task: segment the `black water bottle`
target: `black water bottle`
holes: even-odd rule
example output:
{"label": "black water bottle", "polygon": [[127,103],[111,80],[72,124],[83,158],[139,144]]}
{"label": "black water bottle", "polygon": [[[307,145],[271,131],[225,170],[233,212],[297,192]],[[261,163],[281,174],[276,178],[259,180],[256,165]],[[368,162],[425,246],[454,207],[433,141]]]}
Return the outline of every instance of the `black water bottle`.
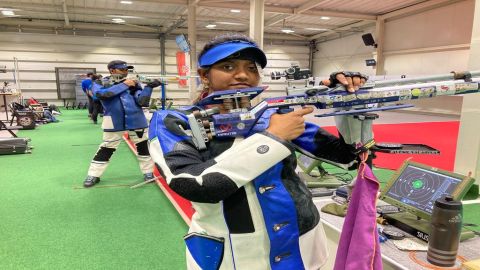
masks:
{"label": "black water bottle", "polygon": [[454,201],[450,195],[436,200],[434,205],[431,220],[429,237],[428,242],[427,260],[434,265],[445,267],[450,267],[455,265],[456,258],[458,250],[462,225],[462,219],[463,215],[462,210],[462,203],[459,201]]}

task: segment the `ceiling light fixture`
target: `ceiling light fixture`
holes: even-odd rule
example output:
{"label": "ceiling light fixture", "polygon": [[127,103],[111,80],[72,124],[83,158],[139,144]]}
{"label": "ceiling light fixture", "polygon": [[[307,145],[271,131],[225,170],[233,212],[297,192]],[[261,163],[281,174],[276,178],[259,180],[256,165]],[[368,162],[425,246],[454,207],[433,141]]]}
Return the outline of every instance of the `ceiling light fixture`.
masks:
{"label": "ceiling light fixture", "polygon": [[305,30],[318,31],[326,31],[330,29],[320,28],[304,28]]}
{"label": "ceiling light fixture", "polygon": [[241,11],[242,10],[235,9],[231,9],[230,12],[233,13],[240,13]]}
{"label": "ceiling light fixture", "polygon": [[295,32],[291,27],[287,27],[286,25],[286,21],[285,18],[283,21],[283,25],[281,31],[281,32],[289,34],[289,33],[293,33]]}
{"label": "ceiling light fixture", "polygon": [[209,24],[205,26],[206,28],[211,29],[215,28],[216,26],[216,24]]}
{"label": "ceiling light fixture", "polygon": [[325,20],[330,20],[330,17],[325,16],[321,16],[323,17],[320,17],[320,19]]}
{"label": "ceiling light fixture", "polygon": [[123,0],[119,2],[122,4],[131,4],[134,2],[130,1]]}
{"label": "ceiling light fixture", "polygon": [[123,23],[126,21],[120,18],[114,18],[111,20],[115,23]]}
{"label": "ceiling light fixture", "polygon": [[240,26],[244,25],[243,23],[231,22],[217,21],[219,22],[215,22],[216,24],[231,25],[236,25]]}
{"label": "ceiling light fixture", "polygon": [[15,14],[13,10],[2,10],[1,13],[5,16],[15,16]]}
{"label": "ceiling light fixture", "polygon": [[282,30],[281,28],[281,32],[289,34],[290,33],[294,33],[295,31],[291,29],[287,28],[283,28]]}
{"label": "ceiling light fixture", "polygon": [[126,15],[105,15],[108,17],[118,18],[125,19],[142,19],[143,17],[134,16]]}

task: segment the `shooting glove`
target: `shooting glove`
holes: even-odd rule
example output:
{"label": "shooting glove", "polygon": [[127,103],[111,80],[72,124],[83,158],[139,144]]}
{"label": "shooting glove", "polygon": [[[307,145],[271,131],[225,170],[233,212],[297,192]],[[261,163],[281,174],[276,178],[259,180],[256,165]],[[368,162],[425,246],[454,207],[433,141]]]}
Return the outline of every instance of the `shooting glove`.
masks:
{"label": "shooting glove", "polygon": [[160,86],[162,83],[158,80],[156,79],[148,83],[147,84],[148,87],[153,88]]}
{"label": "shooting glove", "polygon": [[359,77],[365,80],[366,81],[368,80],[368,76],[363,74],[359,72],[356,72],[345,71],[341,72],[335,72],[331,73],[329,78],[331,83],[331,86],[334,86],[338,84],[342,84],[337,80],[337,76],[338,74],[342,74],[346,77]]}

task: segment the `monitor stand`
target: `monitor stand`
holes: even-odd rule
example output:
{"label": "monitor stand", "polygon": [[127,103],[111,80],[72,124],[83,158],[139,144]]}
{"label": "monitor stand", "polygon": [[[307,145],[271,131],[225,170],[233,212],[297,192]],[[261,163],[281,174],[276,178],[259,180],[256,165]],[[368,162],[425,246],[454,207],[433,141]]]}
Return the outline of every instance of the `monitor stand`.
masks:
{"label": "monitor stand", "polygon": [[[410,213],[406,212],[397,212],[399,213],[385,214],[384,217],[388,223],[424,241],[428,242],[429,232],[430,234],[430,222],[424,219],[422,219]],[[462,229],[460,241],[463,241],[475,237],[475,234],[471,231]]]}
{"label": "monitor stand", "polygon": [[336,188],[347,184],[343,181],[339,180],[339,178],[334,175],[328,173],[321,165],[317,165],[318,171],[313,171],[308,174],[304,172],[298,172],[298,176],[299,176],[301,180],[305,182],[308,188]]}

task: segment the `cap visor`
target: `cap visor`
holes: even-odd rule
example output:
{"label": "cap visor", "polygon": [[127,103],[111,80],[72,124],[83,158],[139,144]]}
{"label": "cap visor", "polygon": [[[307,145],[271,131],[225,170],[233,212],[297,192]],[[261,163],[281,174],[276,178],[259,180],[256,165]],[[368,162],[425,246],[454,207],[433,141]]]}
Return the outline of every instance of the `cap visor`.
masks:
{"label": "cap visor", "polygon": [[263,68],[265,67],[267,62],[266,57],[262,50],[255,46],[249,43],[242,43],[226,43],[220,44],[214,47],[209,50],[204,54],[203,54],[199,60],[199,67],[205,67],[210,66],[222,60],[235,53],[248,48],[257,51],[259,59],[257,59]]}

